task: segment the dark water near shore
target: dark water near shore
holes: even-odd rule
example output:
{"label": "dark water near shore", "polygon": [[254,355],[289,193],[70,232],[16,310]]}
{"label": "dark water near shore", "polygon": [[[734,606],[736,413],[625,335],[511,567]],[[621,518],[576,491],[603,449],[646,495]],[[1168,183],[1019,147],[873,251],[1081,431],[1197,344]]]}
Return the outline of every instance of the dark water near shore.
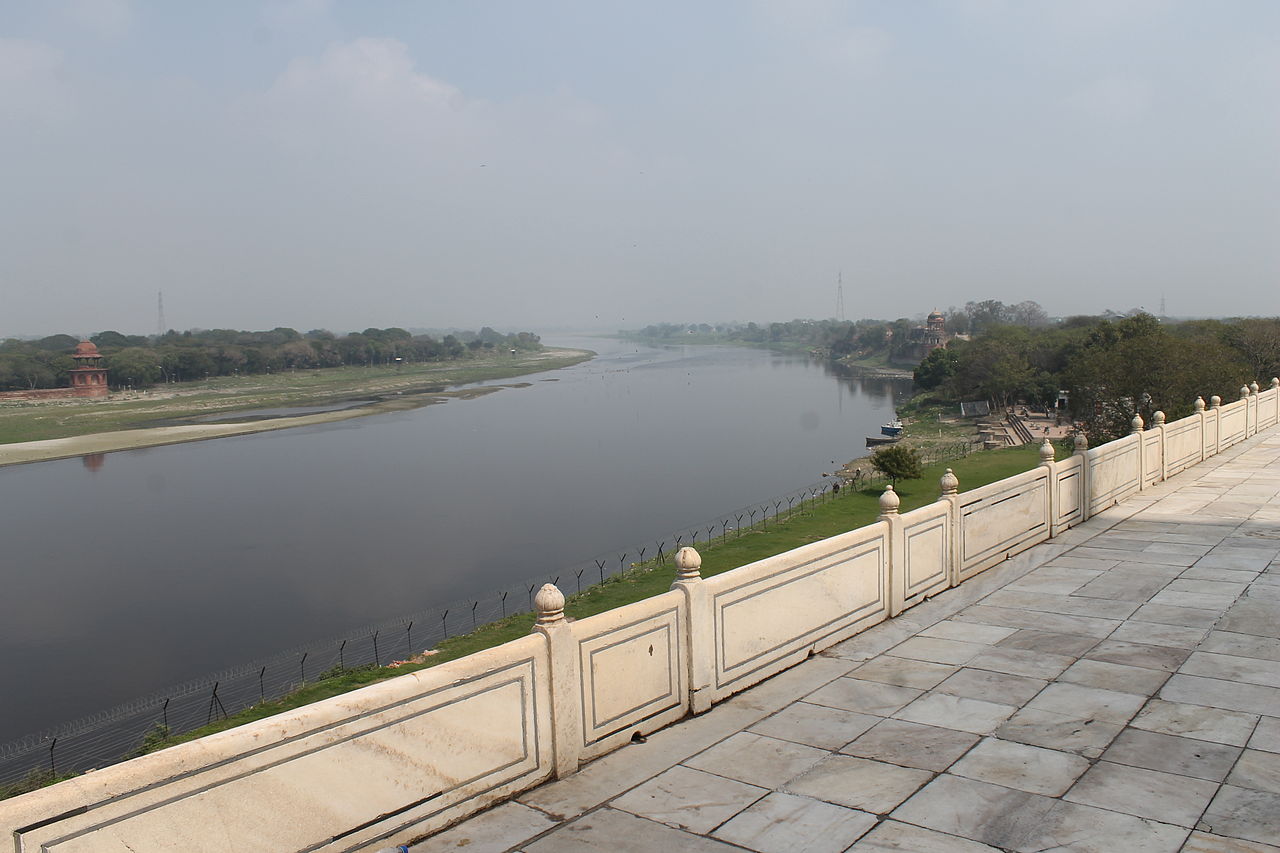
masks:
{"label": "dark water near shore", "polygon": [[658,348],[607,340],[556,340],[554,344],[596,349],[601,357],[571,368],[509,381],[533,383],[473,399],[315,427],[109,454],[101,465],[69,459],[0,469],[5,511],[0,518],[0,741],[92,712],[192,677],[377,621],[469,597],[482,597],[523,578],[555,575],[609,549],[622,549],[819,480],[821,473],[865,452],[864,438],[890,417],[903,383],[841,375],[828,364],[762,350],[698,347]]}

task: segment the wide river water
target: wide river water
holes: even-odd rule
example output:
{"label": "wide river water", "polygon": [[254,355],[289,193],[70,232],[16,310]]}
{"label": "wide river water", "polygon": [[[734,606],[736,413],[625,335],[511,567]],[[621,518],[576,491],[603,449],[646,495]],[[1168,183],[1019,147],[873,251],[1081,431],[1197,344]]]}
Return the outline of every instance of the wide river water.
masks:
{"label": "wide river water", "polygon": [[327,425],[109,454],[95,464],[75,459],[0,468],[5,511],[0,518],[0,685],[0,742],[87,714],[183,680],[375,622],[464,599],[484,599],[522,579],[562,575],[562,589],[574,590],[574,569],[607,551],[613,554],[820,480],[821,473],[865,452],[864,435],[876,433],[907,389],[901,381],[852,377],[802,355],[729,347],[654,347],[605,339],[558,339],[553,344],[596,350],[600,357],[571,368],[487,384],[532,383],[476,398]]}

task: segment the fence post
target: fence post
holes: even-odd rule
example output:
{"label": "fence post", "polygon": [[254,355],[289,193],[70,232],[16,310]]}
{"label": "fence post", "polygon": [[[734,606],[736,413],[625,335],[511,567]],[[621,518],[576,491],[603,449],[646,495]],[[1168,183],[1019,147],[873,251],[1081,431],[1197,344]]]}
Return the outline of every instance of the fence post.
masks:
{"label": "fence post", "polygon": [[1139,492],[1144,490],[1145,471],[1144,460],[1145,445],[1144,440],[1144,422],[1140,414],[1136,413],[1131,422],[1131,435],[1136,436],[1137,448],[1137,483]]}
{"label": "fence post", "polygon": [[713,682],[714,644],[714,628],[711,597],[700,574],[701,556],[693,547],[683,547],[674,555],[678,574],[670,589],[681,591],[685,596],[687,619],[686,626],[690,713],[701,714],[710,708]]}
{"label": "fence post", "polygon": [[962,558],[961,547],[961,527],[962,521],[958,491],[959,481],[951,468],[947,468],[939,481],[940,499],[949,502],[949,563],[947,570],[949,587],[959,585]]}
{"label": "fence post", "polygon": [[1077,433],[1073,441],[1073,455],[1079,456],[1081,460],[1079,495],[1081,513],[1080,522],[1087,521],[1091,516],[1091,480],[1088,453],[1088,443],[1083,433]]}
{"label": "fence post", "polygon": [[1055,448],[1047,435],[1040,445],[1039,452],[1040,466],[1047,469],[1046,491],[1047,495],[1046,504],[1048,527],[1051,535],[1058,516],[1058,501],[1056,481]]}
{"label": "fence post", "polygon": [[1251,413],[1247,435],[1255,435],[1258,431],[1259,414],[1258,409],[1258,395],[1260,390],[1260,386],[1255,380],[1248,384],[1251,399],[1250,404]]}
{"label": "fence post", "polygon": [[900,500],[894,489],[893,484],[888,484],[878,501],[880,512],[876,520],[886,522],[888,527],[887,540],[886,576],[889,609],[888,614],[891,618],[904,610],[906,582],[905,545],[901,521],[898,512]]}
{"label": "fence post", "polygon": [[1276,418],[1275,422],[1280,424],[1280,377],[1273,377],[1270,384],[1271,390],[1275,392],[1272,398],[1272,403],[1275,409]]}
{"label": "fence post", "polygon": [[1193,404],[1194,411],[1200,417],[1200,433],[1199,437],[1200,455],[1198,462],[1203,462],[1207,455],[1206,450],[1207,422],[1208,416],[1205,401],[1202,396],[1198,396]]}
{"label": "fence post", "polygon": [[576,643],[571,629],[564,616],[565,596],[554,584],[543,584],[533,600],[538,619],[532,630],[546,639],[549,661],[553,758],[556,778],[563,778],[576,772],[583,742],[581,713],[579,701],[580,674]]}
{"label": "fence post", "polygon": [[1162,482],[1167,479],[1167,467],[1166,416],[1163,411],[1158,410],[1153,415],[1153,421],[1154,429],[1158,430],[1160,458],[1159,481]]}
{"label": "fence post", "polygon": [[1217,455],[1221,450],[1221,397],[1217,395],[1212,395],[1210,401],[1210,411],[1215,424],[1214,442],[1212,454],[1206,453],[1206,457],[1209,455]]}

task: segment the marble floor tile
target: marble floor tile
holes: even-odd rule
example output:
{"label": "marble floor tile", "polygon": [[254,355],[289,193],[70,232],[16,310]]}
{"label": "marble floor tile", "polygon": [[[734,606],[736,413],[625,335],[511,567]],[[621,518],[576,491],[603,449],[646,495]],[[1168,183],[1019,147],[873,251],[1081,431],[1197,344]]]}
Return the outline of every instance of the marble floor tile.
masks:
{"label": "marble floor tile", "polygon": [[1009,607],[1068,616],[1122,620],[1129,617],[1138,606],[1133,602],[1087,598],[1071,595],[1054,595],[1006,589],[995,592],[983,599],[983,604],[998,607]]}
{"label": "marble floor tile", "polygon": [[922,636],[916,636],[889,650],[886,654],[899,657],[944,664],[961,665],[989,647],[984,644],[966,642]]}
{"label": "marble floor tile", "polygon": [[955,618],[959,621],[973,621],[1007,627],[1032,629],[1067,634],[1077,634],[1101,638],[1107,636],[1120,624],[1120,620],[1067,615],[1009,607],[978,604],[965,609]]}
{"label": "marble floor tile", "polygon": [[1171,591],[1237,597],[1243,593],[1248,586],[1248,582],[1187,578],[1185,571],[1178,579],[1172,580],[1166,588]]}
{"label": "marble floor tile", "polygon": [[769,788],[776,788],[813,766],[829,754],[825,750],[746,732],[741,732],[683,762],[686,766],[740,781]]}
{"label": "marble floor tile", "polygon": [[932,726],[955,729],[976,734],[987,734],[995,730],[1017,710],[1016,706],[975,699],[950,694],[934,692],[921,697],[894,714],[895,718]]}
{"label": "marble floor tile", "polygon": [[997,849],[974,841],[887,819],[865,836],[850,849],[850,853],[1000,853]]}
{"label": "marble floor tile", "polygon": [[1255,552],[1251,549],[1228,549],[1220,546],[1193,563],[1198,568],[1216,568],[1250,570],[1263,570],[1272,559],[1268,554]]}
{"label": "marble floor tile", "polygon": [[876,818],[872,815],[812,799],[774,792],[733,818],[714,832],[713,836],[762,853],[841,853],[876,824]]}
{"label": "marble floor tile", "polygon": [[1200,609],[1147,603],[1140,607],[1130,618],[1133,620],[1208,629],[1212,627],[1217,621],[1219,617],[1217,613]]}
{"label": "marble floor tile", "polygon": [[1144,705],[1145,697],[1127,693],[1064,683],[1053,683],[1025,705],[1025,710],[1042,710],[1086,720],[1094,720],[1118,723],[1127,722]]}
{"label": "marble floor tile", "polygon": [[809,702],[877,716],[888,716],[923,693],[920,689],[903,687],[848,677],[841,677],[804,697]]}
{"label": "marble floor tile", "polygon": [[[1227,784],[1242,788],[1280,794],[1280,754],[1245,748],[1227,779]],[[1280,814],[1277,814],[1277,839],[1280,840]]]}
{"label": "marble floor tile", "polygon": [[1177,592],[1166,589],[1153,596],[1150,600],[1150,604],[1201,609],[1218,613],[1225,611],[1235,603],[1237,596],[1233,595],[1216,595],[1200,593]]}
{"label": "marble floor tile", "polygon": [[1009,584],[1006,588],[1010,589],[1063,595],[1072,594],[1099,575],[1101,573],[1076,569],[1054,568],[1037,570]]}
{"label": "marble floor tile", "polygon": [[1241,751],[1239,747],[1130,728],[1120,734],[1102,756],[1103,760],[1148,769],[1218,782],[1222,781],[1230,771]]}
{"label": "marble floor tile", "polygon": [[933,773],[926,770],[907,768],[874,760],[839,754],[830,756],[787,784],[785,791],[876,814],[887,814],[933,778]]}
{"label": "marble floor tile", "polygon": [[1066,800],[1187,827],[1194,827],[1218,789],[1215,782],[1101,761],[1088,770],[1065,796]]}
{"label": "marble floor tile", "polygon": [[1203,817],[1199,829],[1218,835],[1265,843],[1277,841],[1276,824],[1280,812],[1280,795],[1223,785],[1220,789]]}
{"label": "marble floor tile", "polygon": [[1038,827],[1058,802],[1051,798],[947,774],[942,774],[891,814],[894,819],[952,835],[956,835],[1003,849],[1019,849],[1038,831]]}
{"label": "marble floor tile", "polygon": [[1093,660],[1110,663],[1170,672],[1176,671],[1191,653],[1187,649],[1130,642],[1116,639],[1106,639],[1094,646],[1084,657]]}
{"label": "marble floor tile", "polygon": [[1032,651],[1077,657],[1085,653],[1099,642],[1098,638],[1087,636],[1057,633],[1030,629],[1020,629],[995,645],[999,648],[1014,648]]}
{"label": "marble floor tile", "polygon": [[[1280,717],[1270,716],[1262,716],[1248,744],[1251,749],[1261,750],[1280,753]],[[1275,712],[1280,714],[1280,708]]]}
{"label": "marble floor tile", "polygon": [[1065,793],[1089,767],[1089,761],[1078,755],[994,738],[985,738],[950,768],[947,773],[1055,798]]}
{"label": "marble floor tile", "polygon": [[943,771],[978,742],[980,736],[955,730],[891,719],[883,721],[842,749],[841,753],[881,761],[906,767],[935,771]]}
{"label": "marble floor tile", "polygon": [[1017,706],[1022,705],[1045,687],[1048,683],[1043,680],[971,668],[962,668],[935,688],[937,692]]}
{"label": "marble floor tile", "polygon": [[1054,807],[1035,827],[1031,835],[1018,849],[1020,853],[1037,853],[1050,850],[1078,853],[1176,853],[1189,833],[1188,829],[1116,812],[1064,801],[1055,801]]}
{"label": "marble floor tile", "polygon": [[1192,653],[1179,670],[1182,673],[1228,680],[1271,687],[1280,687],[1280,662],[1211,652],[1196,651]]}
{"label": "marble floor tile", "polygon": [[1186,649],[1194,648],[1208,635],[1205,628],[1193,628],[1149,622],[1127,621],[1120,626],[1106,639],[1148,645],[1165,646]]}
{"label": "marble floor tile", "polygon": [[1169,677],[1169,673],[1162,670],[1130,666],[1089,659],[1083,659],[1076,662],[1059,676],[1059,682],[1070,683],[1145,696],[1153,695]]}
{"label": "marble floor tile", "polygon": [[1245,597],[1232,606],[1220,623],[1216,626],[1217,630],[1251,635],[1261,637],[1280,638],[1280,620],[1275,619],[1275,609],[1273,603],[1266,601],[1255,601]]}
{"label": "marble floor tile", "polygon": [[709,832],[769,793],[767,789],[678,765],[611,801],[612,807],[677,828],[697,833]]}
{"label": "marble floor tile", "polygon": [[1115,566],[1120,561],[1116,559],[1082,557],[1074,553],[1071,553],[1054,558],[1045,566],[1054,567],[1076,568],[1100,572],[1104,572]]}
{"label": "marble floor tile", "polygon": [[1275,709],[1280,706],[1280,688],[1269,687],[1176,673],[1162,687],[1159,696],[1164,699],[1259,714],[1275,713]]}
{"label": "marble floor tile", "polygon": [[851,672],[850,677],[916,689],[930,689],[958,670],[957,666],[892,656],[887,654],[872,659]]}
{"label": "marble floor tile", "polygon": [[557,823],[545,813],[516,802],[508,802],[474,816],[463,823],[412,846],[412,853],[443,853],[465,848],[476,850],[507,850],[554,827]]}
{"label": "marble floor tile", "polygon": [[1258,577],[1259,572],[1252,570],[1235,570],[1197,567],[1193,566],[1178,576],[1182,579],[1192,579],[1231,582],[1248,584]]}
{"label": "marble floor tile", "polygon": [[1215,630],[1210,632],[1199,646],[1198,651],[1233,655],[1275,661],[1280,661],[1280,639]]}
{"label": "marble floor tile", "polygon": [[1280,853],[1280,847],[1210,834],[1197,830],[1192,832],[1182,849],[1181,853]]}
{"label": "marble floor tile", "polygon": [[1007,648],[996,646],[976,656],[969,661],[968,667],[1047,680],[1054,679],[1076,659],[1071,656],[1011,648]]}
{"label": "marble floor tile", "polygon": [[1147,563],[1157,565],[1180,567],[1189,567],[1201,559],[1208,559],[1191,555],[1172,554],[1143,551],[1130,551],[1119,549],[1096,548],[1089,546],[1083,546],[1075,549],[1072,554],[1078,556],[1096,559],[1107,559],[1123,562]]}
{"label": "marble floor tile", "polygon": [[607,849],[611,853],[652,853],[656,851],[679,851],[683,853],[740,853],[740,848],[686,832],[615,809],[605,808],[587,814],[524,847],[524,853],[590,853]]}
{"label": "marble floor tile", "polygon": [[796,702],[773,715],[751,726],[748,730],[754,733],[828,750],[835,750],[848,743],[880,721],[880,717],[804,702]]}
{"label": "marble floor tile", "polygon": [[1166,578],[1138,575],[1106,574],[1075,590],[1073,596],[1100,599],[1107,599],[1139,603],[1145,602],[1164,588],[1169,582]]}
{"label": "marble floor tile", "polygon": [[920,632],[920,636],[989,645],[997,643],[1015,632],[1018,629],[946,620],[934,624]]}
{"label": "marble floor tile", "polygon": [[1152,699],[1129,724],[1134,728],[1236,746],[1244,746],[1254,731],[1259,716],[1204,706]]}
{"label": "marble floor tile", "polygon": [[996,735],[1001,738],[1062,751],[1076,752],[1087,757],[1097,757],[1125,727],[1123,723],[1102,721],[1089,718],[1085,719],[1052,712],[1022,708],[996,731]]}

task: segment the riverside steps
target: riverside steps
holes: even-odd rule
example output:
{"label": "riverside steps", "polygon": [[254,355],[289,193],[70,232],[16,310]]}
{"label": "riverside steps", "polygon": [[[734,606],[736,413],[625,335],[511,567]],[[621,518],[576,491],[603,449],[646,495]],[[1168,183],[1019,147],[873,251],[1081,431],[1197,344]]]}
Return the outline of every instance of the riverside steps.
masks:
{"label": "riverside steps", "polygon": [[1198,401],[1193,415],[1173,422],[1134,420],[1132,434],[1059,460],[1046,443],[1033,470],[969,491],[945,475],[937,502],[902,514],[890,488],[873,524],[704,579],[693,548],[678,554],[679,574],[670,592],[576,621],[565,619],[561,592],[549,584],[537,596],[538,623],[531,635],[498,647],[0,802],[0,832],[19,851],[378,851],[635,851],[1071,851],[1280,853],[1280,380],[1265,391],[1246,386],[1236,402]]}

